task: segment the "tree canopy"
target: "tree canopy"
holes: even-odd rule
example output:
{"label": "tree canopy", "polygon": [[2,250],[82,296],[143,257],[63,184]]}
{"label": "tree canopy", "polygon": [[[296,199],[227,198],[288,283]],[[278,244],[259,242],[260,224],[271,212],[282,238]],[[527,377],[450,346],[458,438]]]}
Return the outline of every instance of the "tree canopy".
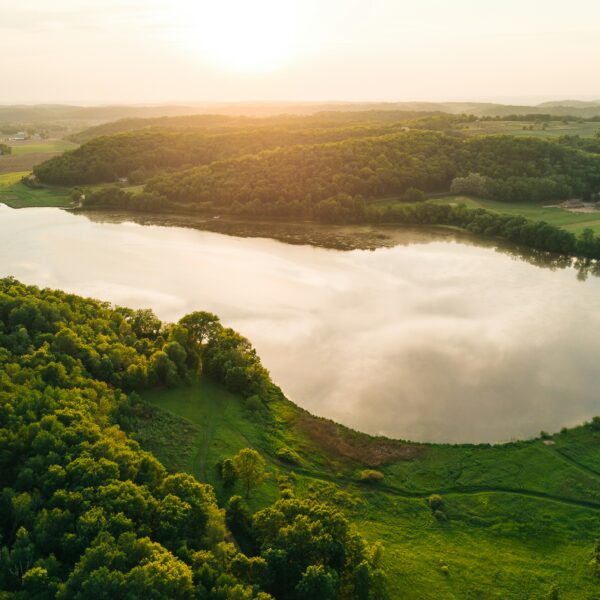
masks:
{"label": "tree canopy", "polygon": [[[0,280],[0,596],[18,599],[156,598],[199,599],[294,597],[297,581],[281,582],[280,562],[269,563],[266,557],[286,546],[269,513],[257,518],[251,535],[260,540],[261,556],[245,556],[230,542],[223,511],[218,507],[213,488],[184,473],[169,473],[155,457],[142,449],[126,432],[137,405],[134,391],[149,386],[178,385],[196,372],[200,363],[227,386],[250,395],[270,381],[247,341],[219,324],[213,314],[196,313],[179,324],[163,324],[149,311],[135,311],[52,290],[41,290],[9,278]],[[367,545],[345,527],[341,515],[334,519],[345,533],[339,551],[357,557],[353,562],[334,563],[320,549],[322,534],[303,538],[311,549],[310,561],[294,567],[294,574],[327,562],[328,574],[339,598],[363,598],[358,579],[366,560],[375,585],[377,568]],[[313,509],[314,530],[329,531],[332,508],[322,504]],[[327,585],[313,568],[300,588],[309,590]],[[357,555],[352,548],[363,543]]]}

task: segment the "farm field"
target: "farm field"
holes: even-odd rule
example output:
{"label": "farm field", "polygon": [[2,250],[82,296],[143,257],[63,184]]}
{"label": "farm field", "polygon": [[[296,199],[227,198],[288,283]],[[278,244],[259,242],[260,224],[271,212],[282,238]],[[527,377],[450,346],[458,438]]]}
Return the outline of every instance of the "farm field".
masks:
{"label": "farm field", "polygon": [[559,226],[576,234],[587,228],[593,229],[596,234],[600,234],[600,211],[591,213],[573,212],[557,207],[549,207],[541,204],[507,203],[491,200],[459,196],[449,196],[434,200],[438,202],[462,203],[471,208],[483,208],[495,212],[522,216],[533,221],[544,221],[552,225]]}
{"label": "farm field", "polygon": [[[243,400],[205,378],[189,387],[144,393],[149,412],[138,423],[136,438],[172,470],[182,469],[214,485],[221,500],[228,498],[217,475],[216,463],[245,447],[255,447],[267,459],[270,477],[250,498],[251,508],[258,509],[277,497],[277,474],[293,477],[296,488],[307,494],[333,501],[344,510],[367,539],[383,541],[392,597],[447,598],[545,598],[553,590],[560,590],[560,598],[588,598],[594,583],[588,563],[600,521],[600,432],[588,425],[554,435],[551,440],[537,440],[494,446],[413,444],[411,458],[373,464],[371,450],[382,441],[312,418],[288,401],[269,402],[270,416],[247,409]],[[382,484],[359,484],[357,475],[366,463],[385,474]],[[425,500],[433,493],[443,494],[445,520],[435,519]],[[330,440],[344,438],[360,450],[352,459],[342,455]],[[277,458],[277,449],[290,448],[300,457],[297,465],[288,465]],[[326,438],[317,434],[325,425],[332,428]]]}
{"label": "farm field", "polygon": [[26,171],[30,171],[34,166],[62,153],[62,152],[76,148],[78,145],[66,140],[58,139],[50,139],[52,140],[33,141],[29,140],[17,142],[5,142],[12,147],[12,153],[9,155],[0,156],[0,174],[12,173]]}
{"label": "farm field", "polygon": [[47,140],[34,140],[14,141],[8,142],[12,149],[12,155],[36,154],[47,153],[60,153],[77,148],[78,145],[67,140],[59,139],[49,139]]}
{"label": "farm field", "polygon": [[[582,137],[593,137],[600,129],[600,122],[595,121],[581,122],[573,122],[566,123],[559,121],[552,121],[548,123],[545,130],[540,123],[517,121],[479,121],[464,127],[460,130],[470,135],[495,134],[501,134],[517,136],[524,136],[544,138],[552,138],[564,135],[578,135]],[[532,125],[534,129],[523,129]]]}
{"label": "farm field", "polygon": [[[521,216],[533,221],[544,221],[552,225],[558,226],[577,234],[588,228],[592,229],[596,234],[600,234],[600,211],[588,213],[580,212],[573,212],[557,207],[551,207],[546,204],[518,203],[509,203],[465,196],[443,195],[432,197],[429,201],[437,203],[463,204],[470,208],[482,208],[493,212]],[[406,206],[412,204],[393,198],[386,198],[374,201],[377,206],[385,207],[397,205]]]}

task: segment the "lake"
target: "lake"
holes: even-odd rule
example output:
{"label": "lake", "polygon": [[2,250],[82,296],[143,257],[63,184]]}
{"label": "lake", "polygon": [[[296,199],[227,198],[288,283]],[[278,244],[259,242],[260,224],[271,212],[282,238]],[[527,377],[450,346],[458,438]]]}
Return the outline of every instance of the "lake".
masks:
{"label": "lake", "polygon": [[271,239],[230,236],[196,229],[120,222],[103,222],[57,209],[10,209],[0,204],[0,276],[12,275],[26,283],[62,289],[132,307],[151,307],[162,319],[175,320],[192,310],[207,310],[250,339],[273,378],[291,400],[317,415],[328,417],[362,431],[410,440],[445,442],[495,442],[526,437],[580,423],[600,413],[599,383],[600,341],[600,278],[581,279],[573,267],[549,270],[469,239],[432,231],[394,230],[395,247],[344,251],[306,245],[292,245]]}

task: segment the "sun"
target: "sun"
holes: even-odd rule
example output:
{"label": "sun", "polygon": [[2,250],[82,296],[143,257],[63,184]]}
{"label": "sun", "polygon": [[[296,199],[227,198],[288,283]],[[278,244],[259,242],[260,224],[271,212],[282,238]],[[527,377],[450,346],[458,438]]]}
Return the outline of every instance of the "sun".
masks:
{"label": "sun", "polygon": [[282,68],[294,60],[300,51],[296,3],[283,0],[215,0],[211,2],[199,2],[189,3],[188,21],[185,25],[189,39],[185,40],[188,46],[204,60],[219,68],[236,72],[249,73],[269,72]]}

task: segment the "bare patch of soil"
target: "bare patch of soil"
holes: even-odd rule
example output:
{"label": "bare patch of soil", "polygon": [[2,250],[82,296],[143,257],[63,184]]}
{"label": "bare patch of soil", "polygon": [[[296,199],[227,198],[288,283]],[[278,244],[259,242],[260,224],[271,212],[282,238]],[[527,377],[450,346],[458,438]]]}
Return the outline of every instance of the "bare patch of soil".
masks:
{"label": "bare patch of soil", "polygon": [[393,462],[416,459],[422,455],[425,450],[425,446],[386,438],[372,436],[351,430],[328,420],[318,418],[308,414],[302,414],[297,422],[298,427],[306,434],[323,450],[333,458],[351,460],[370,467],[374,467]]}

